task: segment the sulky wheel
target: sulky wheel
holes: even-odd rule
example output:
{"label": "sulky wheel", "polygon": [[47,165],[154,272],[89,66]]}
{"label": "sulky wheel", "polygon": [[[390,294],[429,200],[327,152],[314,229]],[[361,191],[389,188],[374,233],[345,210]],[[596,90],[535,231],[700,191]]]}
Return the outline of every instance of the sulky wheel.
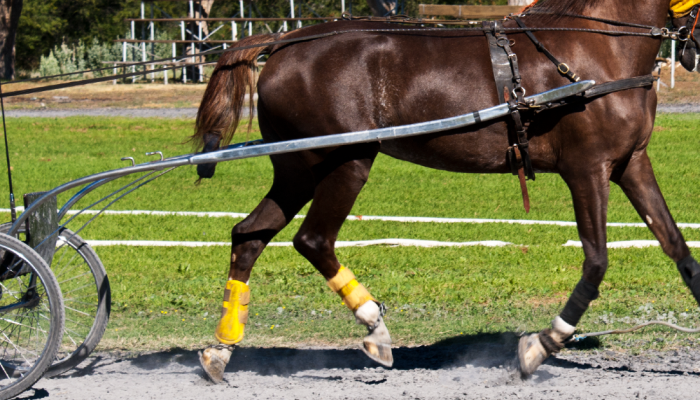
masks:
{"label": "sulky wheel", "polygon": [[[109,317],[111,301],[110,287],[104,266],[96,253],[81,237],[66,228],[61,228],[50,268],[56,277],[62,293],[65,310],[65,328],[62,344],[54,362],[44,375],[48,378],[67,371],[86,359],[100,341],[105,331]],[[0,233],[9,232],[11,223],[0,225]],[[22,226],[19,231],[21,239],[25,231]]]}
{"label": "sulky wheel", "polygon": [[18,395],[33,385],[54,361],[62,340],[64,325],[63,303],[60,290],[56,279],[46,263],[37,252],[16,238],[0,233],[0,289],[2,293],[0,299],[0,399],[7,399]]}

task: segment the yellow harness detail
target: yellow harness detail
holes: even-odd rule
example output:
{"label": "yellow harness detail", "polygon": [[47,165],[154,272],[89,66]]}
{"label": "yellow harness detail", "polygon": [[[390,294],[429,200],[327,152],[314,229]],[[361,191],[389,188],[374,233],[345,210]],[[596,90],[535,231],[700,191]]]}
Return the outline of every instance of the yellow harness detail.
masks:
{"label": "yellow harness detail", "polygon": [[332,278],[327,281],[328,286],[335,292],[339,294],[349,309],[354,311],[364,304],[369,301],[376,301],[362,284],[357,281],[353,273],[348,269],[341,265],[341,266],[337,274]]}
{"label": "yellow harness detail", "polygon": [[700,0],[671,0],[670,4],[670,8],[673,18],[679,18],[688,15],[691,11],[694,6],[700,4]]}
{"label": "yellow harness detail", "polygon": [[232,345],[242,341],[244,334],[245,325],[248,319],[248,305],[250,301],[250,291],[249,286],[242,282],[234,280],[228,280],[226,286],[222,310],[222,315],[215,332],[215,337],[221,344]]}

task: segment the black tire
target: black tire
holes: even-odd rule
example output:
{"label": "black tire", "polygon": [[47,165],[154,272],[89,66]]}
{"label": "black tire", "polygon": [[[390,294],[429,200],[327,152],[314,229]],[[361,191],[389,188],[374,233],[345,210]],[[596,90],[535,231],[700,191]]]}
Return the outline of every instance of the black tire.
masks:
{"label": "black tire", "polygon": [[[62,228],[59,232],[57,248],[52,261],[51,269],[55,275],[63,296],[65,311],[65,329],[62,343],[56,359],[43,375],[48,378],[61,374],[75,367],[87,358],[99,343],[106,329],[109,318],[111,302],[111,291],[106,271],[100,259],[93,249],[79,236],[66,228]],[[10,231],[11,223],[0,225],[0,234]],[[20,229],[20,234],[25,233],[24,229]],[[83,261],[75,261],[79,257]]]}
{"label": "black tire", "polygon": [[64,327],[64,309],[59,286],[52,272],[39,254],[18,239],[4,234],[0,234],[0,287],[3,291],[0,303],[0,342],[0,399],[8,399],[18,395],[36,383],[53,362],[61,344]]}

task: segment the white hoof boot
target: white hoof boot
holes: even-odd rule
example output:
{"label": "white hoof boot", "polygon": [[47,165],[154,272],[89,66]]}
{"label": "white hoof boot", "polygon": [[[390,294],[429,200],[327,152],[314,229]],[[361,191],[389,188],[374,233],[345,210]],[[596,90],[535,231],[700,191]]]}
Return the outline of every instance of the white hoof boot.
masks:
{"label": "white hoof boot", "polygon": [[393,357],[391,349],[391,338],[388,329],[383,320],[379,306],[373,301],[369,301],[361,306],[355,311],[355,315],[357,322],[367,326],[369,333],[364,339],[361,349],[369,358],[385,367],[391,367],[393,364]]}
{"label": "white hoof boot", "polygon": [[570,325],[557,316],[552,322],[552,329],[547,329],[537,334],[531,334],[520,339],[518,347],[518,354],[519,368],[522,378],[529,378],[542,363],[552,354],[557,353],[564,347],[566,339],[574,333],[575,327]]}
{"label": "white hoof boot", "polygon": [[549,355],[541,343],[539,338],[539,334],[536,333],[521,337],[518,346],[518,352],[519,370],[523,379],[530,377],[534,372],[544,361]]}
{"label": "white hoof boot", "polygon": [[207,376],[216,384],[223,382],[223,376],[225,368],[229,361],[233,350],[233,346],[219,345],[206,348],[203,352],[198,352],[200,362]]}

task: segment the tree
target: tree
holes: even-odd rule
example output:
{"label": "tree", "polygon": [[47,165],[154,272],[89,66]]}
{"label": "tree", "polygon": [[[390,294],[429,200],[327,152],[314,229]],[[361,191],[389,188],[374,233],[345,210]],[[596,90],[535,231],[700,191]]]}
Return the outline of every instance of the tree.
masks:
{"label": "tree", "polygon": [[0,77],[5,79],[14,80],[15,70],[14,66],[15,56],[15,42],[17,29],[23,4],[23,0],[0,0]]}

